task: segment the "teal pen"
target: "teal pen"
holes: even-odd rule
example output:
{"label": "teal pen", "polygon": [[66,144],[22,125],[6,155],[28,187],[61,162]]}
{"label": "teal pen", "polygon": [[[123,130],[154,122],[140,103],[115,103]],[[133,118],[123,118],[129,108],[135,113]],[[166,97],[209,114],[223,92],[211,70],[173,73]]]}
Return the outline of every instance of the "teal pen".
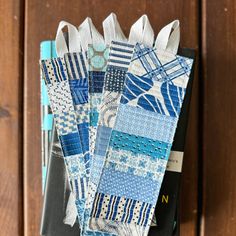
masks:
{"label": "teal pen", "polygon": [[[42,80],[42,75],[40,75],[41,79],[40,78],[41,88],[41,142],[42,170],[42,192],[44,195],[44,188],[46,179],[47,171],[48,160],[49,156],[49,152],[51,141],[52,128],[53,120],[53,116],[51,111],[45,83],[43,79]],[[42,60],[49,59],[56,56],[55,47],[55,42],[53,41],[48,41],[50,40],[41,42],[40,47],[40,59]]]}

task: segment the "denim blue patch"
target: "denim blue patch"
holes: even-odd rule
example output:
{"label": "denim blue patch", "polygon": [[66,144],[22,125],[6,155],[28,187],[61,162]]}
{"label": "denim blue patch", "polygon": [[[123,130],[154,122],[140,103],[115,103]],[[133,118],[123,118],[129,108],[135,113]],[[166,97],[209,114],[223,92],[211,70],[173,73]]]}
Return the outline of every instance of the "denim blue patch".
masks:
{"label": "denim blue patch", "polygon": [[103,89],[104,80],[105,72],[101,71],[90,71],[89,74],[89,93],[102,93]]}
{"label": "denim blue patch", "polygon": [[88,151],[89,151],[89,127],[88,129],[89,124],[87,123],[82,123],[77,125],[78,127],[79,132],[82,146],[83,152],[84,153]]}
{"label": "denim blue patch", "polygon": [[86,78],[81,79],[69,80],[69,83],[72,97],[73,101],[73,104],[76,105],[83,104],[88,102],[88,79]]}
{"label": "denim blue patch", "polygon": [[97,132],[96,143],[95,150],[94,154],[102,156],[106,157],[105,156],[110,137],[112,129],[104,126],[98,126]]}
{"label": "denim blue patch", "polygon": [[63,149],[64,156],[69,156],[77,154],[81,154],[82,153],[82,149],[80,141],[80,138],[78,133],[69,133],[71,134],[63,135],[59,136],[60,141],[62,146],[62,151]]}

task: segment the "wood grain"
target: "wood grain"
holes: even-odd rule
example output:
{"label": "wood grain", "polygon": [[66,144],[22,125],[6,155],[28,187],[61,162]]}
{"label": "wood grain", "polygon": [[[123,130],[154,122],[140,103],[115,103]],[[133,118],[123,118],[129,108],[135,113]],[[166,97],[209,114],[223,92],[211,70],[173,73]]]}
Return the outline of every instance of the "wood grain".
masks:
{"label": "wood grain", "polygon": [[22,1],[18,0],[14,1],[15,0],[3,1],[0,1],[0,9],[1,13],[0,18],[0,40],[1,44],[0,63],[0,160],[0,223],[1,235],[16,236],[23,235],[22,218],[23,220],[22,193],[23,184],[22,183],[22,128],[22,95],[23,73],[22,55],[23,47],[23,28],[21,27],[23,22],[22,14],[23,6]]}
{"label": "wood grain", "polygon": [[236,49],[235,45],[236,39],[236,2],[232,0],[217,1],[213,0],[203,0],[203,43],[204,89],[205,92],[204,97],[204,147],[203,151],[204,163],[204,195],[202,235],[211,236],[229,236],[236,235],[236,177],[235,173],[236,165],[235,157],[236,149],[235,141],[236,133],[236,108],[235,104],[236,98],[236,82],[235,78],[236,72]]}
{"label": "wood grain", "polygon": [[[90,16],[97,27],[102,32],[101,24],[104,18],[113,11],[117,14],[119,22],[128,37],[130,27],[134,21],[144,13],[147,13],[156,33],[167,23],[176,18],[181,19],[182,31],[182,45],[188,47],[198,49],[198,0],[178,0],[166,1],[134,0],[120,0],[118,5],[117,1],[103,0],[72,0],[68,5],[68,1],[63,0],[59,1],[54,0],[48,1],[26,0],[25,15],[26,13],[25,26],[25,89],[24,112],[25,116],[24,121],[24,164],[25,177],[24,181],[25,205],[25,216],[24,220],[25,224],[25,235],[30,236],[39,235],[39,227],[41,211],[41,169],[40,146],[40,107],[39,103],[40,93],[40,86],[38,60],[39,60],[39,45],[42,40],[50,39],[54,39],[57,26],[60,20],[64,19],[74,24],[79,25],[86,16]],[[196,76],[190,115],[189,134],[187,140],[183,179],[183,191],[188,194],[182,194],[182,230],[181,235],[185,235],[192,236],[196,235],[197,193],[197,167],[198,145],[198,81]]]}

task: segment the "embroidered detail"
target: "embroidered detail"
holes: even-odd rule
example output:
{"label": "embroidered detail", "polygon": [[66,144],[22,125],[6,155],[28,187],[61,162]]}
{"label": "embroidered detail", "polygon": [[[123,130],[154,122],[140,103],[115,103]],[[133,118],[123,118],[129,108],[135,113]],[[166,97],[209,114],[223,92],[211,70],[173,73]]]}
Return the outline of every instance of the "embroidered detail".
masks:
{"label": "embroidered detail", "polygon": [[[134,58],[127,73],[121,100],[118,106],[118,116],[113,115],[113,128],[107,150],[105,161],[105,166],[103,169],[93,207],[97,209],[92,212],[91,217],[100,218],[96,221],[90,221],[90,226],[96,228],[93,224],[100,222],[108,217],[111,225],[104,228],[109,232],[118,232],[121,228],[119,220],[112,217],[115,210],[116,201],[121,197],[128,199],[127,202],[139,201],[148,204],[155,205],[158,197],[166,167],[179,115],[184,97],[190,71],[192,61],[187,59],[179,63],[179,58],[156,52],[139,44],[136,45]],[[158,124],[152,123],[148,130],[144,129],[148,125],[140,123],[142,118],[148,123],[148,119],[154,119]],[[153,217],[154,207],[153,211],[148,214],[144,224],[148,228]],[[147,235],[148,231],[139,229],[138,235]],[[132,222],[125,222],[129,231],[132,226]],[[110,196],[107,203],[102,201],[105,195]],[[141,206],[137,206],[137,211],[142,211]],[[128,235],[126,230],[120,235]],[[143,131],[135,130],[136,123],[138,128]],[[125,217],[131,217],[127,211]],[[136,224],[142,225],[139,220]],[[98,228],[103,228],[101,223]],[[123,218],[120,222],[124,223]]]}
{"label": "embroidered detail", "polygon": [[144,155],[152,157],[154,159],[160,158],[161,159],[167,159],[167,156],[168,158],[170,152],[171,144],[155,140],[145,138],[145,137],[130,135],[132,134],[128,134],[114,130],[113,130],[111,134],[109,145],[111,147],[114,149],[119,150],[125,150],[130,151],[134,154],[144,154]]}

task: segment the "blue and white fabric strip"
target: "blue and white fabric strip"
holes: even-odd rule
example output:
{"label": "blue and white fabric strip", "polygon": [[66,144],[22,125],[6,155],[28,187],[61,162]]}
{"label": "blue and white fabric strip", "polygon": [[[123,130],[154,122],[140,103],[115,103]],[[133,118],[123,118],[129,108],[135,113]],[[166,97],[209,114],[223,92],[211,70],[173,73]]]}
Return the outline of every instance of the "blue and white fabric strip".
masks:
{"label": "blue and white fabric strip", "polygon": [[69,53],[65,54],[65,60],[68,72],[70,89],[72,97],[76,118],[77,125],[81,141],[83,153],[85,156],[85,161],[87,170],[88,178],[90,173],[89,152],[89,114],[88,91],[88,69],[86,55],[82,51],[78,53]]}
{"label": "blue and white fabric strip", "polygon": [[[62,148],[65,161],[68,173],[68,177],[70,182],[71,189],[76,198],[76,200],[80,205],[81,198],[84,194],[85,188],[80,187],[76,188],[75,187],[86,179],[86,168],[83,155],[82,148],[81,140],[80,138],[76,120],[76,114],[74,108],[68,79],[68,75],[66,65],[64,58],[53,58],[55,59],[43,60],[40,63],[43,76],[46,83],[50,102],[55,121],[57,131]],[[81,221],[83,217],[83,213],[78,205],[78,212],[79,220]]]}
{"label": "blue and white fabric strip", "polygon": [[88,59],[89,81],[89,89],[90,111],[90,153],[93,155],[95,148],[95,143],[97,128],[99,114],[99,110],[102,98],[102,94],[104,82],[105,73],[107,65],[108,55],[109,48],[103,43],[99,43],[101,44],[95,44],[89,45],[88,50]]}
{"label": "blue and white fabric strip", "polygon": [[132,57],[133,51],[133,45],[121,42],[112,41],[110,47],[110,49],[108,63],[109,66],[114,66],[117,68],[124,68],[128,69]]}
{"label": "blue and white fabric strip", "polygon": [[[99,230],[106,232],[120,232],[121,225],[126,228],[121,235],[128,235],[129,230],[134,229],[138,232],[137,235],[147,235],[154,212],[153,210],[158,197],[167,163],[169,157],[174,135],[185,94],[185,90],[187,85],[193,61],[190,59],[163,52],[159,52],[137,43],[134,51],[134,55],[127,74],[118,109],[118,114],[113,121],[114,126],[111,132],[109,144],[106,153],[105,164],[101,176],[95,199],[93,204],[94,209],[91,215],[90,228],[97,229],[93,222],[102,222],[109,220],[110,227],[106,225],[99,224]],[[115,206],[121,197],[125,199],[123,204],[129,207],[129,211],[124,213],[122,217],[114,217]],[[145,204],[150,204],[150,206],[145,208],[145,213],[143,210]],[[109,200],[104,202],[104,195]],[[133,222],[133,216],[138,221]],[[137,207],[136,202],[142,203]],[[135,211],[131,210],[135,204]]]}
{"label": "blue and white fabric strip", "polygon": [[89,103],[90,107],[89,116],[90,120],[89,127],[89,150],[91,158],[91,168],[92,174],[89,183],[88,196],[86,200],[85,210],[84,235],[104,235],[104,233],[97,232],[93,232],[88,229],[88,221],[90,214],[92,206],[94,187],[93,180],[99,178],[98,170],[102,168],[103,163],[99,162],[99,157],[96,157],[96,162],[93,162],[94,158],[95,144],[97,133],[97,128],[99,116],[99,111],[102,98],[103,84],[104,86],[105,71],[107,66],[108,54],[109,49],[103,42],[98,44],[92,44],[88,46],[88,59],[89,81]]}
{"label": "blue and white fabric strip", "polygon": [[96,189],[99,182],[100,177],[102,169],[104,162],[107,145],[108,145],[111,132],[111,130],[114,124],[113,122],[115,118],[117,113],[117,109],[121,95],[121,93],[125,78],[125,75],[132,57],[133,51],[134,46],[129,44],[116,42],[112,42],[110,46],[109,54],[108,59],[105,76],[102,97],[101,103],[99,107],[98,126],[98,130],[96,138],[96,143],[94,153],[93,164],[92,168],[94,172],[91,174],[91,178],[90,189],[91,187],[90,198],[88,204],[90,203],[89,209],[93,208],[91,204],[95,196]]}
{"label": "blue and white fabric strip", "polygon": [[[79,205],[80,209],[84,211],[85,207],[85,203],[88,193],[88,183],[90,175],[91,160],[89,150],[89,108],[88,95],[89,91],[88,82],[88,68],[86,54],[84,52],[80,52],[76,53],[68,53],[64,56],[67,69],[69,77],[69,84],[76,117],[77,130],[78,129],[81,142],[82,150],[84,157],[84,162],[86,175],[86,179],[80,181],[78,189],[82,191],[81,198],[84,201],[79,201],[81,202],[76,204]],[[81,227],[83,228],[84,216],[81,223]]]}

